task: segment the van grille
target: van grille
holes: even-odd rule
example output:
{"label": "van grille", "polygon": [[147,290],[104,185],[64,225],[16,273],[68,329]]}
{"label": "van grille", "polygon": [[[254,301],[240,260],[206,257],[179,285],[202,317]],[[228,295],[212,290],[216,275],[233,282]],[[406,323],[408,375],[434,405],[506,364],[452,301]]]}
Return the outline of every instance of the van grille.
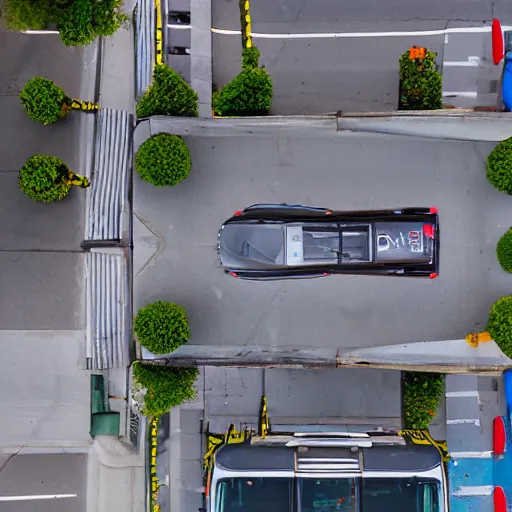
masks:
{"label": "van grille", "polygon": [[327,458],[303,457],[297,456],[297,472],[321,472],[352,473],[360,471],[360,466],[357,458]]}

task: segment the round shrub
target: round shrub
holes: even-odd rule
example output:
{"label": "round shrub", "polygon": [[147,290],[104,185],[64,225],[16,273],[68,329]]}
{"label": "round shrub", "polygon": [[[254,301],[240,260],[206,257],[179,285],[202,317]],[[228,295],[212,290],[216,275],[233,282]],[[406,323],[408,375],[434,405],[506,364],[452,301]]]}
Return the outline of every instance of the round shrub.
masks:
{"label": "round shrub", "polygon": [[191,117],[196,117],[198,114],[198,94],[185,82],[181,76],[167,65],[159,65],[154,68],[153,82],[145,94],[138,99],[136,110],[137,117],[141,118],[159,115]]}
{"label": "round shrub", "polygon": [[505,271],[512,273],[512,229],[509,229],[500,239],[497,245],[497,258],[500,264]]}
{"label": "round shrub", "polygon": [[30,119],[45,125],[56,122],[67,114],[69,110],[64,107],[69,102],[69,98],[65,95],[64,91],[50,80],[42,77],[36,76],[28,81],[20,93],[20,99]]}
{"label": "round shrub", "polygon": [[490,334],[492,338],[498,345],[502,351],[507,357],[512,358],[512,296],[508,296],[500,299],[494,303],[490,310],[487,326],[487,330]]}
{"label": "round shrub", "polygon": [[156,186],[172,186],[177,184],[184,180],[189,174],[191,169],[191,161],[189,151],[183,140],[177,136],[164,133],[160,133],[153,136],[144,142],[135,155],[135,167],[141,178],[146,181]]}
{"label": "round shrub", "polygon": [[63,161],[56,157],[43,155],[35,155],[28,159],[26,163],[20,171],[18,181],[19,187],[24,194],[33,199],[40,202],[51,202],[63,199],[67,196],[71,187],[70,178],[70,171]]}
{"label": "round shrub", "polygon": [[501,142],[492,150],[487,159],[487,177],[490,183],[500,191],[512,194],[512,137]]}
{"label": "round shrub", "polygon": [[272,81],[270,75],[263,69],[258,67],[245,69],[229,83],[219,91],[214,94],[212,98],[212,107],[216,115],[221,116],[259,116],[266,115],[270,110],[273,91]]}
{"label": "round shrub", "polygon": [[134,323],[134,330],[138,338],[140,343],[154,354],[164,354],[171,353],[183,344],[187,342],[190,337],[190,330],[186,313],[182,306],[167,302],[159,301],[148,305],[139,310]]}
{"label": "round shrub", "polygon": [[134,381],[147,391],[144,397],[144,404],[142,410],[143,414],[147,416],[159,416],[169,411],[171,407],[176,407],[187,401],[193,401],[196,397],[196,392],[194,388],[195,381],[199,373],[196,367],[187,367],[159,366],[138,362],[134,362],[132,367]]}

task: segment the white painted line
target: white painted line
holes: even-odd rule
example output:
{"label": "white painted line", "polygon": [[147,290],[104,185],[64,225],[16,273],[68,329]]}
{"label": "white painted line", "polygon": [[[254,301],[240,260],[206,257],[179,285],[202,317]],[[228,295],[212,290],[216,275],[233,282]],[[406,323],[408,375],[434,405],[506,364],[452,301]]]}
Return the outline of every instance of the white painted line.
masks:
{"label": "white painted line", "polygon": [[36,35],[53,35],[61,33],[59,31],[47,30],[24,30],[26,31],[21,31],[22,33]]}
{"label": "white painted line", "polygon": [[[348,32],[338,33],[334,32],[330,33],[281,33],[273,34],[252,32],[251,35],[254,38],[269,39],[305,39],[360,38],[389,37],[410,37],[433,36],[461,33],[487,33],[491,32],[491,26],[482,26],[478,27],[469,27],[451,28],[436,30],[393,32]],[[231,30],[211,28],[212,33],[227,35],[241,35],[241,30]],[[504,31],[512,29],[512,26],[501,26]]]}
{"label": "white painted line", "polygon": [[491,484],[486,486],[460,486],[452,495],[458,497],[469,496],[487,496],[492,495],[494,487]]}
{"label": "white painted line", "polygon": [[443,67],[478,67],[480,63],[479,61],[444,61],[443,63]]}
{"label": "white painted line", "polygon": [[178,29],[191,29],[192,27],[191,25],[173,24],[167,24],[167,28]]}
{"label": "white painted line", "polygon": [[476,397],[480,396],[479,395],[478,391],[460,391],[456,392],[446,392],[445,395],[448,398]]}
{"label": "white painted line", "polygon": [[490,451],[484,451],[482,452],[450,452],[450,455],[452,459],[473,458],[491,458],[494,452]]}
{"label": "white painted line", "polygon": [[55,495],[37,495],[15,496],[0,496],[0,502],[17,501],[39,500],[52,499],[76,498],[78,494],[59,494]]}
{"label": "white painted line", "polygon": [[455,419],[451,420],[447,420],[446,423],[451,425],[462,424],[474,424],[475,426],[480,427],[480,420],[478,419]]}
{"label": "white painted line", "polygon": [[478,94],[477,92],[467,91],[461,91],[453,92],[449,91],[451,92],[444,92],[441,94],[445,97],[459,97],[476,98]]}

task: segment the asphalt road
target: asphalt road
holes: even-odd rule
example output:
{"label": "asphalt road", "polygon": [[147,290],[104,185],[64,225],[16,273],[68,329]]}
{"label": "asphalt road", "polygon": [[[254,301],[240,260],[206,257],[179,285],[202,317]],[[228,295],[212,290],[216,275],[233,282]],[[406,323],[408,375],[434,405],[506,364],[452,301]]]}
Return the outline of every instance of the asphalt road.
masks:
{"label": "asphalt road", "polygon": [[[201,137],[185,139],[191,151],[193,169],[187,180],[175,187],[158,189],[135,178],[134,189],[135,232],[134,309],[157,300],[169,300],[184,306],[190,318],[192,333],[191,344],[209,345],[350,348],[430,340],[460,339],[471,331],[485,327],[488,308],[497,299],[510,293],[510,279],[500,268],[495,256],[496,242],[509,227],[510,198],[492,188],[486,180],[484,161],[493,144],[421,141],[405,138],[363,137],[358,136],[306,139],[288,138],[283,130],[281,137]],[[337,209],[398,208],[408,206],[435,206],[439,208],[441,232],[440,277],[434,281],[408,278],[350,276],[339,276],[299,281],[253,282],[230,278],[219,268],[216,251],[216,238],[219,227],[236,210],[257,202],[283,202],[322,206]]]}
{"label": "asphalt road", "polygon": [[[398,97],[398,58],[411,45],[423,45],[438,53],[437,63],[442,66],[446,42],[449,48],[449,60],[467,61],[468,56],[479,56],[482,62],[479,68],[458,67],[444,71],[443,91],[478,93],[476,98],[447,97],[445,103],[458,106],[489,105],[497,104],[496,85],[501,70],[490,64],[490,34],[472,34],[461,38],[455,37],[446,41],[444,35],[421,36],[373,37],[357,39],[267,39],[255,38],[254,42],[261,50],[261,62],[273,78],[274,92],[271,113],[276,114],[314,114],[341,111],[388,111],[396,109]],[[273,2],[269,0],[252,0],[251,5],[252,29],[253,33],[280,34],[362,32],[401,32],[442,29],[465,26],[479,26],[497,16],[504,24],[512,22],[512,7],[509,1],[468,1],[458,0],[429,2],[394,0],[380,4],[369,0],[358,2],[343,2],[327,0],[320,5],[313,0]],[[240,70],[241,38],[235,35],[213,34],[213,83],[221,87],[231,80]],[[229,0],[212,0],[212,24],[217,29],[241,30],[237,3]]]}
{"label": "asphalt road", "polygon": [[0,509],[4,512],[85,512],[85,489],[87,456],[78,454],[44,455],[20,455],[16,456],[0,455],[0,497],[56,495],[77,495],[73,497],[56,499],[37,499],[18,501],[0,501]]}
{"label": "asphalt road", "polygon": [[68,118],[50,126],[42,126],[30,120],[22,108],[17,94],[32,76],[41,75],[53,80],[71,96],[79,96],[82,77],[83,50],[66,48],[57,36],[31,36],[0,31],[0,110],[3,122],[0,128],[0,258],[1,271],[0,277],[0,329],[82,329],[81,300],[82,260],[80,245],[83,235],[83,218],[85,196],[82,190],[73,190],[68,198],[57,204],[39,204],[24,196],[17,187],[18,172],[28,157],[39,153],[61,157],[74,171],[79,172],[78,154],[80,113],[72,113]]}

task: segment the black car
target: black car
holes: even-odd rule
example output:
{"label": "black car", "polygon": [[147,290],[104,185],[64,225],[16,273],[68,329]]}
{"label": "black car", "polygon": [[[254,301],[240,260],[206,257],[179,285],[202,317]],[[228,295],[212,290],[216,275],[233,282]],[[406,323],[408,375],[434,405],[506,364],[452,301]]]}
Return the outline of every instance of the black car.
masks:
{"label": "black car", "polygon": [[226,273],[239,278],[268,280],[290,278],[319,277],[335,274],[393,275],[434,278],[438,276],[439,242],[439,228],[437,208],[407,208],[395,210],[355,211],[341,211],[298,205],[276,204],[255,204],[237,212],[221,226],[218,237],[218,247],[221,263]]}

